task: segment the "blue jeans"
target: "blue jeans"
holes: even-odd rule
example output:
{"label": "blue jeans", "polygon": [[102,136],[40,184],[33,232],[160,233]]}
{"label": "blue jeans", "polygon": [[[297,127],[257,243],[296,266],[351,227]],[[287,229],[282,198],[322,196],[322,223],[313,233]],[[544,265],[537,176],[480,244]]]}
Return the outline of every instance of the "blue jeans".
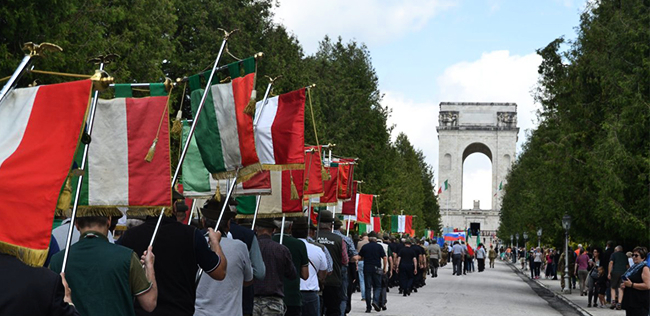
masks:
{"label": "blue jeans", "polygon": [[360,260],[358,263],[358,272],[360,289],[361,293],[361,297],[365,299],[366,295],[365,294],[364,273],[364,261]]}
{"label": "blue jeans", "polygon": [[302,315],[308,316],[309,315],[320,315],[320,298],[317,291],[301,291],[302,297]]}
{"label": "blue jeans", "polygon": [[377,305],[381,306],[379,299],[381,294],[381,281],[382,275],[375,273],[373,265],[373,271],[364,271],[365,283],[365,298],[367,310],[371,308],[371,302],[373,302]]}

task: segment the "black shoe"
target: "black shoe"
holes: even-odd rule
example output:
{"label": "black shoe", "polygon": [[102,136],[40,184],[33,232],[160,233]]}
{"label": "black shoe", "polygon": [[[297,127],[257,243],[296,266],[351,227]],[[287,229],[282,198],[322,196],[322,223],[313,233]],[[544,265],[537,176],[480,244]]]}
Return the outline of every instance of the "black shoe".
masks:
{"label": "black shoe", "polygon": [[418,292],[416,287],[415,289],[414,287],[413,292],[417,293]]}
{"label": "black shoe", "polygon": [[371,309],[367,308],[369,309],[366,309],[365,313],[371,313]]}
{"label": "black shoe", "polygon": [[387,309],[385,305],[380,308],[385,311]]}
{"label": "black shoe", "polygon": [[371,306],[372,304],[372,306],[375,310],[375,311],[379,312],[381,309],[378,304],[377,304],[374,302],[372,302]]}
{"label": "black shoe", "polygon": [[407,296],[406,292],[404,292],[403,295],[405,298]]}

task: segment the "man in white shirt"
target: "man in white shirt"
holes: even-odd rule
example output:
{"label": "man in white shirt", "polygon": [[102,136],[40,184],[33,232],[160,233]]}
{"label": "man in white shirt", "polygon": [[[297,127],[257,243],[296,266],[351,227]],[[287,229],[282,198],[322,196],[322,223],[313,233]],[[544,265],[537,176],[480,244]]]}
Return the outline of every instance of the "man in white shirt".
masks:
{"label": "man in white shirt", "polygon": [[307,240],[308,232],[308,225],[306,216],[293,221],[292,229],[291,233],[293,237],[302,241],[306,245],[309,262],[309,276],[306,280],[300,279],[300,289],[302,296],[302,315],[320,315],[320,298],[318,294],[321,289],[319,283],[320,281],[324,281],[328,271],[328,263],[325,254],[321,248],[312,244]]}

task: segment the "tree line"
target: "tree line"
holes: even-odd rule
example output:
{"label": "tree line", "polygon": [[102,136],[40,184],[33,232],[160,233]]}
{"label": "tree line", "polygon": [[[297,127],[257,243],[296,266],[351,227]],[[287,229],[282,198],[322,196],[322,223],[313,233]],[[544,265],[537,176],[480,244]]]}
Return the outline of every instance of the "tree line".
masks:
{"label": "tree line", "polygon": [[[161,82],[167,77],[174,79],[199,73],[209,68],[215,59],[223,38],[223,30],[239,29],[228,42],[228,54],[223,54],[221,65],[262,52],[265,57],[258,62],[257,94],[260,101],[270,77],[283,76],[274,85],[274,94],[285,93],[313,83],[317,85],[311,92],[315,120],[312,124],[308,103],[306,108],[305,135],[307,144],[317,144],[313,129],[315,123],[320,143],[335,143],[335,155],[361,158],[355,170],[355,178],[362,180],[361,192],[381,195],[373,211],[388,215],[403,213],[417,216],[413,225],[419,235],[425,227],[440,230],[439,209],[433,186],[434,175],[422,152],[414,147],[403,133],[398,135],[395,141],[391,140],[392,127],[387,123],[391,110],[381,104],[382,97],[368,48],[364,44],[325,37],[314,55],[306,55],[296,37],[282,25],[272,21],[275,0],[230,0],[216,1],[194,0],[146,0],[138,1],[116,0],[76,0],[64,1],[42,0],[6,0],[0,10],[0,74],[11,75],[23,55],[22,46],[25,42],[52,42],[64,48],[64,52],[50,54],[35,63],[37,69],[85,74],[90,74],[97,68],[86,60],[109,53],[119,54],[120,58],[105,68],[119,82]],[[182,103],[184,118],[192,117],[189,99],[176,87],[170,102],[170,119],[174,118]],[[21,79],[20,87],[36,81],[40,84],[54,83],[69,80],[61,77],[28,74]],[[172,165],[176,165],[181,135],[172,135]],[[386,229],[391,228],[386,215],[381,224]]]}
{"label": "tree line", "polygon": [[638,245],[647,246],[650,236],[650,45],[650,4],[646,1],[635,0],[629,1],[602,0],[592,4],[582,13],[577,38],[572,42],[559,37],[537,52],[544,59],[539,67],[539,82],[534,94],[536,100],[542,107],[539,113],[540,124],[529,136],[507,179],[503,201],[499,234],[501,238],[526,231],[529,236],[536,236],[537,228],[543,228],[542,242],[557,246],[563,245],[565,236],[560,219],[567,213],[573,220],[569,233],[573,242],[603,247],[606,240],[613,240],[629,248]]}

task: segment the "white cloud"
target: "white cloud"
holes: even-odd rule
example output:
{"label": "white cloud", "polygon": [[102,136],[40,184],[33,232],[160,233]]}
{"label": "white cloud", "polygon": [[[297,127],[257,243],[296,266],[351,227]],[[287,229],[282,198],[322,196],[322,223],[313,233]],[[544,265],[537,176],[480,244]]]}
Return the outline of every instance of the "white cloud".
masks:
{"label": "white cloud", "polygon": [[[393,113],[389,120],[389,124],[395,124],[394,137],[400,132],[405,132],[416,148],[422,149],[427,158],[427,162],[434,167],[437,182],[438,156],[438,140],[435,128],[438,124],[439,103],[459,101],[474,102],[515,102],[518,106],[518,124],[520,128],[518,151],[525,140],[525,130],[536,127],[536,111],[539,107],[534,102],[531,92],[537,81],[537,68],[541,62],[541,57],[533,53],[524,56],[512,55],[507,51],[495,51],[483,54],[477,61],[462,62],[449,66],[437,79],[438,92],[432,98],[432,102],[416,103],[398,92],[388,90],[382,104],[393,108]],[[487,184],[471,190],[478,190],[482,208],[489,208],[491,196],[491,173],[489,164],[469,162],[463,171],[475,179],[474,183]],[[471,197],[465,196],[465,207],[471,207]]]}
{"label": "white cloud", "polygon": [[282,24],[297,35],[307,53],[311,54],[317,50],[318,42],[328,35],[333,38],[340,36],[347,40],[354,39],[369,44],[384,44],[402,36],[406,33],[422,29],[430,19],[443,10],[454,5],[455,1],[449,0],[392,1],[372,0],[330,0],[326,1],[310,0],[279,0],[279,7],[274,10],[274,22]]}

